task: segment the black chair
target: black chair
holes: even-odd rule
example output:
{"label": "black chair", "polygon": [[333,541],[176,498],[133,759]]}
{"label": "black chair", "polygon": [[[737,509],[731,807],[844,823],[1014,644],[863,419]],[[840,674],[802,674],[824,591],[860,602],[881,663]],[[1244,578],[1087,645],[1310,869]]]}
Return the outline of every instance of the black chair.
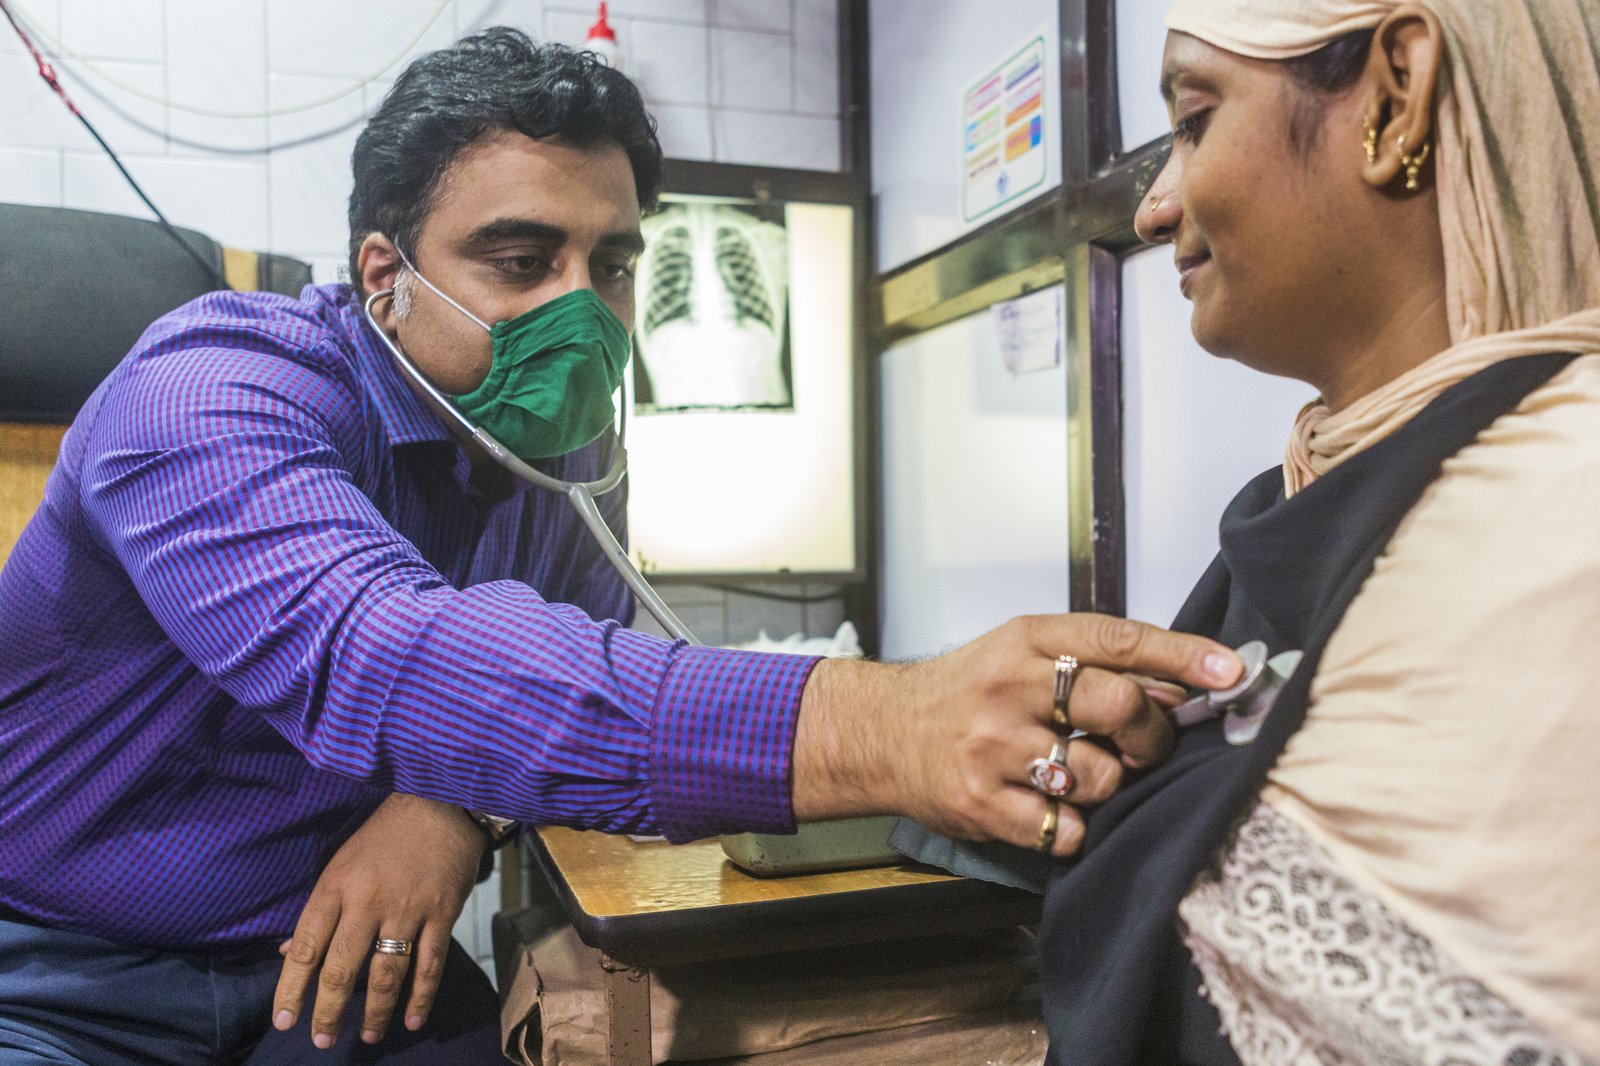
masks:
{"label": "black chair", "polygon": [[[0,422],[66,423],[155,318],[218,286],[216,276],[205,270],[154,221],[79,210],[0,203]],[[309,264],[287,257],[229,250],[194,230],[178,229],[185,240],[237,289],[260,289],[295,295],[312,279]]]}
{"label": "black chair", "polygon": [[[189,255],[155,221],[95,212],[0,203],[0,565],[42,497],[44,482],[54,463],[62,433],[92,392],[156,318],[217,286],[217,277]],[[263,289],[295,296],[311,279],[310,265],[293,258],[228,249],[194,230],[179,229],[184,239],[236,289]]]}

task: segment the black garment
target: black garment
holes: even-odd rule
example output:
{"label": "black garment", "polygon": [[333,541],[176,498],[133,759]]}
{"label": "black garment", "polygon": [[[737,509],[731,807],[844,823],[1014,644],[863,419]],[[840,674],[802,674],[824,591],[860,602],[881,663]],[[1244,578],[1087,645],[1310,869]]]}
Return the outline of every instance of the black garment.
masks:
{"label": "black garment", "polygon": [[1091,813],[1081,860],[1057,869],[1047,886],[1040,949],[1052,1066],[1132,1066],[1237,1064],[1215,1011],[1197,993],[1197,974],[1177,935],[1176,908],[1190,886],[1252,804],[1287,740],[1304,722],[1310,687],[1324,647],[1396,528],[1448,459],[1575,357],[1566,354],[1507,359],[1450,388],[1399,431],[1340,465],[1286,501],[1277,467],[1257,477],[1229,504],[1221,524],[1221,551],[1187,601],[1171,628],[1209,635],[1230,646],[1263,639],[1273,654],[1297,648],[1306,652],[1253,745],[1228,746],[1216,721],[1182,732],[1173,758]]}

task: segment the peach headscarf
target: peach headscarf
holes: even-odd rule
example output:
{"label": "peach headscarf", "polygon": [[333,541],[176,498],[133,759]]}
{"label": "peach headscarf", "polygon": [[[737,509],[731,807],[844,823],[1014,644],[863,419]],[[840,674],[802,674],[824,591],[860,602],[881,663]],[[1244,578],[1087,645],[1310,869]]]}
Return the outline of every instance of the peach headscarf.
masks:
{"label": "peach headscarf", "polygon": [[[1501,359],[1544,352],[1600,353],[1600,5],[1593,0],[1419,0],[1437,15],[1445,33],[1446,61],[1439,83],[1434,147],[1452,347],[1337,413],[1315,403],[1300,413],[1283,468],[1290,495],[1343,459],[1394,431],[1448,386]],[[1165,26],[1240,55],[1278,61],[1310,53],[1348,32],[1377,26],[1403,0],[1176,0]]]}

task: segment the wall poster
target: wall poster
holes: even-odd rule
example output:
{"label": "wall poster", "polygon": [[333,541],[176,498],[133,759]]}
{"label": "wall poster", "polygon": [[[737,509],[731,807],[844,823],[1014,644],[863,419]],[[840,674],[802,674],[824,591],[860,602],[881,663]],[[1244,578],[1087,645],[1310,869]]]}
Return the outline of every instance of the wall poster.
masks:
{"label": "wall poster", "polygon": [[1051,147],[1050,120],[1046,113],[1045,58],[1045,35],[1042,28],[967,85],[961,96],[961,209],[963,221],[972,222],[985,217],[1044,183]]}

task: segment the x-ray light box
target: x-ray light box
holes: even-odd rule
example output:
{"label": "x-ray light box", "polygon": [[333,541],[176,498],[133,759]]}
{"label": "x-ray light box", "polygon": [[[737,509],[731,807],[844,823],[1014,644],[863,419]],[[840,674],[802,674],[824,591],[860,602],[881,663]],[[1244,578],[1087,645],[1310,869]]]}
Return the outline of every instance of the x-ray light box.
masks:
{"label": "x-ray light box", "polygon": [[640,569],[653,574],[839,574],[856,569],[852,208],[835,204],[738,202],[697,197],[664,197],[663,208],[644,222],[646,245],[637,274],[634,370],[627,380],[631,552]]}

